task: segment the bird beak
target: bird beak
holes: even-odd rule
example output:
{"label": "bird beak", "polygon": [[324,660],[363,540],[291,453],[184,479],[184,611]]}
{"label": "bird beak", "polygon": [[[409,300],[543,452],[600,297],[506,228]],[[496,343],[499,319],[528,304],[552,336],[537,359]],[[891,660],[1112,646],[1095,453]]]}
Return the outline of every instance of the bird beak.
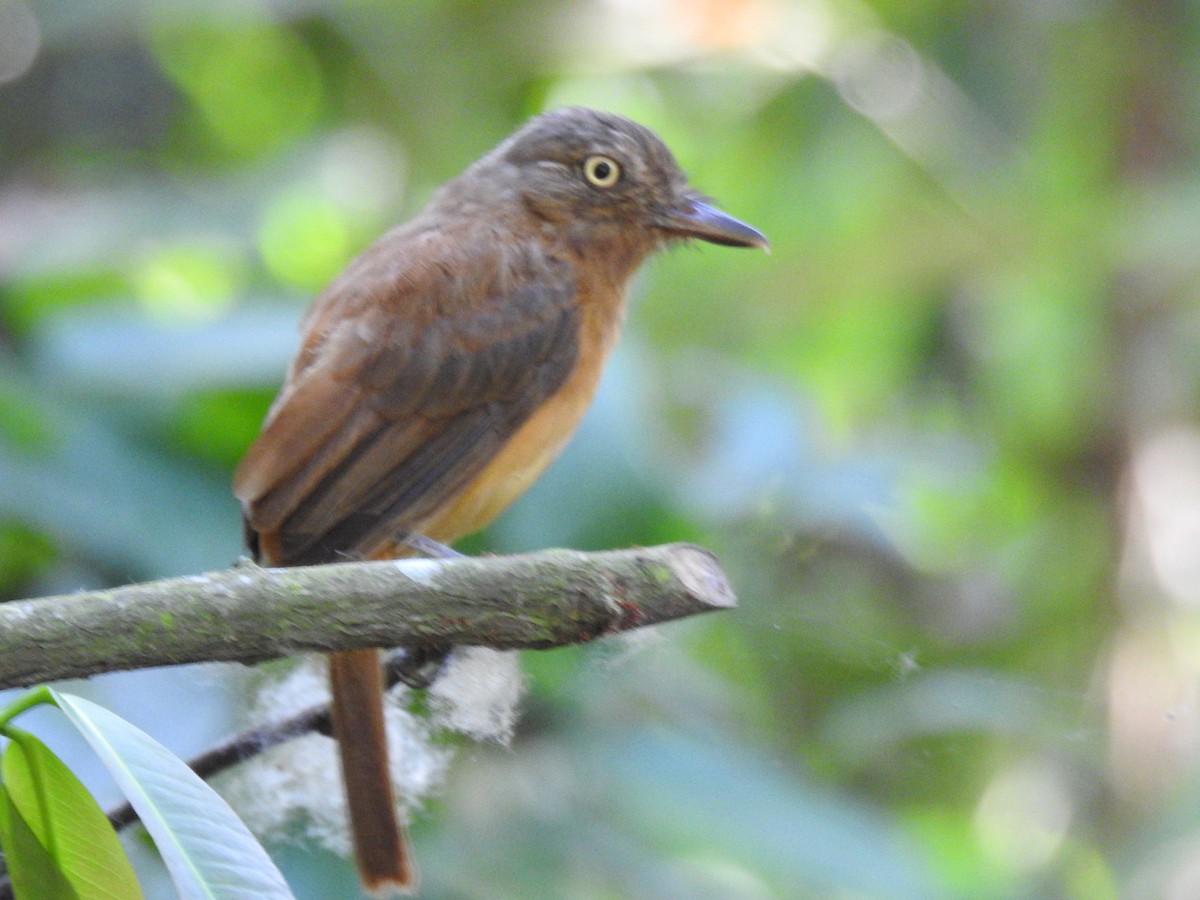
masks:
{"label": "bird beak", "polygon": [[680,207],[667,213],[659,223],[664,230],[677,236],[695,238],[719,245],[738,247],[756,247],[769,251],[770,245],[768,239],[755,228],[700,200],[685,199]]}

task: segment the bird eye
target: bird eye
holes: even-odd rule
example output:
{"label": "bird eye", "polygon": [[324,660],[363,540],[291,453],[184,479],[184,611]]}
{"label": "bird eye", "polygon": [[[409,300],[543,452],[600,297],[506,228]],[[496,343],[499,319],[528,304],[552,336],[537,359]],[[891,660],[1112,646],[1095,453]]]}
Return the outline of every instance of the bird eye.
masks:
{"label": "bird eye", "polygon": [[585,177],[589,183],[597,187],[604,188],[612,187],[621,178],[621,169],[619,164],[610,157],[599,155],[587,157],[583,169]]}

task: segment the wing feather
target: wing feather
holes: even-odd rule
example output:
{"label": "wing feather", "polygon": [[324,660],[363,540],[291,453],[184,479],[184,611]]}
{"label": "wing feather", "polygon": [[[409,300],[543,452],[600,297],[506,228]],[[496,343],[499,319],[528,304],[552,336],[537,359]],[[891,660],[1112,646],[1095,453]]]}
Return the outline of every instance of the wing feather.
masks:
{"label": "wing feather", "polygon": [[566,381],[577,360],[579,316],[568,268],[530,248],[449,260],[416,260],[406,267],[380,254],[387,244],[381,242],[323,294],[306,320],[303,347],[261,433],[235,475],[235,493],[241,499],[248,532],[260,537],[272,565],[304,564],[366,554],[427,518],[464,488],[533,412]]}

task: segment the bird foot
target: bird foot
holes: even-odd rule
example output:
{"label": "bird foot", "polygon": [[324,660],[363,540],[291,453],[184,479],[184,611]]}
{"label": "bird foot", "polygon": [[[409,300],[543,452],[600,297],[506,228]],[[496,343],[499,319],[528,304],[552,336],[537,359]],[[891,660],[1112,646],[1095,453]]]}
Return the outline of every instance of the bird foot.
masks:
{"label": "bird foot", "polygon": [[388,656],[385,663],[386,680],[389,687],[399,682],[410,688],[418,690],[428,689],[445,671],[452,649],[449,645],[427,645],[400,649]]}
{"label": "bird foot", "polygon": [[416,532],[409,532],[400,537],[401,542],[416,551],[427,557],[441,559],[461,558],[465,555],[447,545]]}

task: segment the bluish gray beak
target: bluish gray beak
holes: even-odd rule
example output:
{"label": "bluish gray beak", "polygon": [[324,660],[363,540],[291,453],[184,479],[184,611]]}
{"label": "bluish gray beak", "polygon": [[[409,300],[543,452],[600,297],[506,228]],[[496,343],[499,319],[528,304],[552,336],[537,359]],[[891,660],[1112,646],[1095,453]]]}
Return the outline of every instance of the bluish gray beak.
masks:
{"label": "bluish gray beak", "polygon": [[667,214],[660,223],[660,227],[676,235],[695,238],[719,245],[738,247],[757,247],[768,251],[770,247],[768,239],[755,228],[702,201],[688,200],[682,207]]}

